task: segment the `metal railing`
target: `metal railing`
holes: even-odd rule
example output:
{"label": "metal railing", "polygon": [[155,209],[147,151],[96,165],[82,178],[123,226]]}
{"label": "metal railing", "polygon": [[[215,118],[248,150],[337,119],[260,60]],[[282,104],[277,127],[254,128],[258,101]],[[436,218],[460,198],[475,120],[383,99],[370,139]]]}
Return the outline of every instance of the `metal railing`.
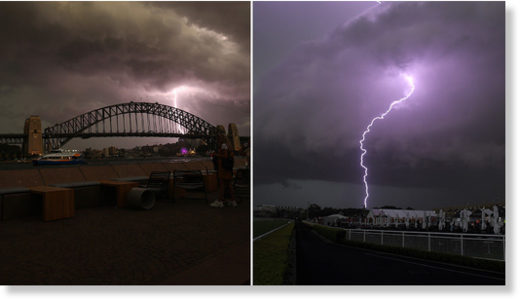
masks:
{"label": "metal railing", "polygon": [[[459,233],[435,232],[402,231],[384,230],[360,229],[352,229],[327,226],[327,227],[346,231],[346,240],[370,243],[386,246],[391,246],[442,253],[451,254],[484,259],[505,261],[505,235],[483,234]],[[309,224],[316,224],[309,222],[305,222]]]}
{"label": "metal railing", "polygon": [[389,246],[394,246],[441,253],[454,254],[471,257],[498,260],[505,260],[505,235],[480,234],[458,233],[424,232],[404,231],[379,230],[357,229],[342,229],[346,231],[346,239],[348,240],[364,242]]}

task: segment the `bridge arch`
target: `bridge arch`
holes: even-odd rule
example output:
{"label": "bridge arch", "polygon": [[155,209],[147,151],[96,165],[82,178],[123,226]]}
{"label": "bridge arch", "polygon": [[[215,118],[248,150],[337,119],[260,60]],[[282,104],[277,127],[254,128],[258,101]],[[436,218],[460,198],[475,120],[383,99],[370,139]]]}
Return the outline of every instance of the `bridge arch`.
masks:
{"label": "bridge arch", "polygon": [[[214,142],[218,131],[216,127],[201,118],[181,109],[167,105],[158,103],[140,102],[132,102],[106,106],[82,114],[61,123],[52,126],[45,129],[43,135],[45,148],[48,150],[58,148],[62,146],[73,138],[78,137],[86,138],[93,137],[126,136],[151,136],[174,137],[202,138],[207,140],[210,145]],[[161,118],[172,122],[184,128],[186,133],[180,133],[166,129],[159,130],[156,123],[160,120],[154,120],[155,128],[150,126],[150,116],[157,118]],[[102,131],[92,131],[93,126],[100,125],[101,123],[103,127]],[[120,129],[119,115],[123,117],[123,129]],[[129,118],[129,130],[124,118],[127,114]],[[113,127],[112,121],[114,117],[117,118],[117,126]],[[148,117],[148,128],[145,124],[146,117]],[[135,131],[131,128],[135,120]],[[141,123],[141,129],[138,128]],[[110,124],[108,128],[106,124]]]}

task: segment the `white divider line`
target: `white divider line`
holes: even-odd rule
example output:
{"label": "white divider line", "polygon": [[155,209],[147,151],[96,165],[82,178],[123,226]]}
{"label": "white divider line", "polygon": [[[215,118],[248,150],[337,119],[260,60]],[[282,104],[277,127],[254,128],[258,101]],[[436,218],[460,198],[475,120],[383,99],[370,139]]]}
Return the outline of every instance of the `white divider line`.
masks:
{"label": "white divider line", "polygon": [[288,221],[287,223],[280,226],[274,229],[269,231],[254,238],[253,241],[255,241],[264,237],[284,227],[290,224],[291,222],[292,224],[292,221]]}

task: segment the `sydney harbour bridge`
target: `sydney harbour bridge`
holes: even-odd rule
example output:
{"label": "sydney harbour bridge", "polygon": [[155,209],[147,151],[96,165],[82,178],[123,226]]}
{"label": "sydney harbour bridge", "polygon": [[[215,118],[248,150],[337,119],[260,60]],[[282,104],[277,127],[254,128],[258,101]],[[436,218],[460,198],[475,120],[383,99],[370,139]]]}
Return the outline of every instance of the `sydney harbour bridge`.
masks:
{"label": "sydney harbour bridge", "polygon": [[[181,109],[159,103],[139,102],[130,102],[103,107],[81,114],[61,123],[48,127],[43,130],[39,129],[45,151],[60,148],[69,141],[74,138],[109,137],[166,137],[189,138],[200,138],[210,146],[214,146],[218,132],[217,128],[201,118]],[[0,143],[26,145],[34,134],[38,135],[38,129],[27,130],[27,121],[24,134],[0,134]]]}

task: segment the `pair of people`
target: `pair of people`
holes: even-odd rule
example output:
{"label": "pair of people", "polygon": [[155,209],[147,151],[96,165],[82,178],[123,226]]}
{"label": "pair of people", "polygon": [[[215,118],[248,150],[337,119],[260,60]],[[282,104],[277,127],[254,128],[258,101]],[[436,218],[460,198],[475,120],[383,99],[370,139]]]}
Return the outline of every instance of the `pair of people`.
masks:
{"label": "pair of people", "polygon": [[[228,144],[225,142],[220,145],[218,152],[214,154],[214,159],[215,167],[217,171],[218,183],[218,199],[209,205],[215,207],[222,207],[225,205],[236,207],[237,204],[234,198],[233,185],[232,187],[233,175],[234,156],[232,151],[228,149]],[[228,201],[225,197],[226,190],[228,190],[230,199]]]}

